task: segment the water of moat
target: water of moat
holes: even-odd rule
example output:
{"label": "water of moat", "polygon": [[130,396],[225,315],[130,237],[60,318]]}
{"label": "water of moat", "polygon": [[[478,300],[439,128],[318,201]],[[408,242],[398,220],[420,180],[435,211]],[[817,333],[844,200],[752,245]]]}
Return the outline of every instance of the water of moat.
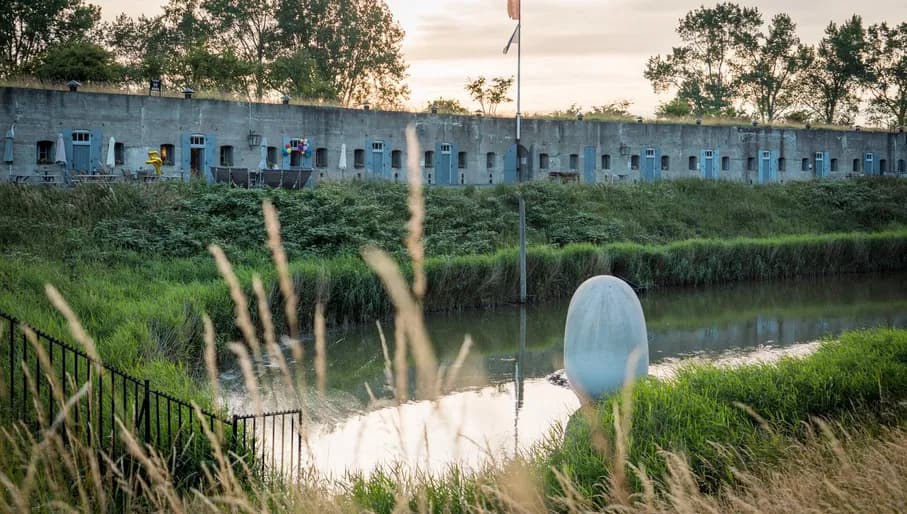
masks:
{"label": "water of moat", "polygon": [[[400,463],[410,470],[442,472],[453,465],[474,469],[531,448],[548,437],[554,425],[565,422],[580,404],[570,390],[553,384],[545,377],[563,367],[563,333],[568,301],[547,305],[429,316],[426,323],[441,365],[453,364],[468,333],[474,344],[453,388],[436,402],[412,401],[397,407],[385,382],[385,361],[377,328],[371,324],[328,333],[327,397],[306,400],[306,411],[311,413],[305,462],[328,476],[341,477],[348,471],[370,472],[377,467]],[[663,376],[690,359],[738,363],[769,360],[783,354],[805,354],[815,348],[814,341],[852,329],[884,326],[907,328],[907,274],[853,275],[764,283],[745,283],[697,289],[660,289],[641,295],[650,340],[650,373]],[[260,387],[265,410],[295,409],[298,404],[276,372],[265,372]],[[238,368],[221,373],[227,402],[233,411],[251,411],[250,398],[243,388]],[[310,358],[302,364],[309,385],[314,383],[314,369]],[[392,323],[382,324],[388,342],[394,341]],[[311,342],[307,342],[307,356],[312,356]],[[294,373],[300,365],[290,360]],[[416,374],[410,369],[410,384]]]}

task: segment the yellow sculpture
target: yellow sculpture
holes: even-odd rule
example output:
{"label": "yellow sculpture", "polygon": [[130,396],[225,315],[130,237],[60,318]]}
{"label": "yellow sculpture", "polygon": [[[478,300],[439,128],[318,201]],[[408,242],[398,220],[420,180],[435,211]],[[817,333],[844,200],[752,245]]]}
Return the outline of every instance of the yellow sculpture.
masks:
{"label": "yellow sculpture", "polygon": [[149,160],[146,161],[146,164],[150,164],[154,167],[156,174],[159,178],[161,175],[161,169],[163,161],[159,156],[158,151],[152,150],[148,152]]}

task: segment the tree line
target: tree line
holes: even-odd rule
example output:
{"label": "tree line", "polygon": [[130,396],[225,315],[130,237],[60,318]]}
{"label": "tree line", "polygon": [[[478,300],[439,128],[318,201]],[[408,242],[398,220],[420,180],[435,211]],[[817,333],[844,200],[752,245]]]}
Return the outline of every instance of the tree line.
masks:
{"label": "tree line", "polygon": [[648,61],[644,74],[658,93],[671,92],[676,96],[659,107],[659,116],[696,116],[751,117],[767,122],[784,120],[850,125],[862,111],[870,122],[884,126],[907,126],[907,23],[892,25],[882,23],[866,26],[860,16],[854,15],[842,23],[830,22],[821,40],[815,46],[802,43],[795,24],[789,15],[782,13],[775,16],[766,24],[758,8],[746,8],[733,3],[720,3],[712,7],[702,7],[686,14],[678,23],[677,33],[683,43],[668,54],[653,56]]}
{"label": "tree line", "polygon": [[5,0],[0,6],[0,78],[34,76],[43,80],[75,80],[106,83],[127,87],[146,87],[151,79],[160,79],[173,88],[191,87],[262,98],[268,95],[286,94],[292,97],[352,104],[368,102],[387,108],[398,107],[408,98],[407,67],[402,54],[404,32],[383,0],[170,0],[161,15],[132,17],[122,14],[111,22],[101,22],[100,8],[80,0]]}

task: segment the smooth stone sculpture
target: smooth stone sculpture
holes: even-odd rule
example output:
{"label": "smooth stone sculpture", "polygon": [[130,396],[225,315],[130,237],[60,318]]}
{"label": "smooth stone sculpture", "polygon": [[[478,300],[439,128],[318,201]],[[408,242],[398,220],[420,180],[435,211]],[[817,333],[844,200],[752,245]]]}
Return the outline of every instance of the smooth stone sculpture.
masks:
{"label": "smooth stone sculpture", "polygon": [[567,377],[574,391],[582,402],[599,399],[604,395],[621,389],[630,373],[632,379],[646,376],[648,372],[649,357],[647,333],[643,311],[639,299],[631,287],[623,281],[613,276],[598,276],[584,282],[573,295],[567,315],[565,334],[564,358]]}

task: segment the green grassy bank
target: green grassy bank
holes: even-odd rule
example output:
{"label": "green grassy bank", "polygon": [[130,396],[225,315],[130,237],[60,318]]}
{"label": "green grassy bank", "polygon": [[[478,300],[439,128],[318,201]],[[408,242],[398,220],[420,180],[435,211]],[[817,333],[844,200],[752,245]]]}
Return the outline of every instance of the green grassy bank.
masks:
{"label": "green grassy bank", "polygon": [[[123,369],[170,384],[165,390],[178,394],[195,390],[191,376],[202,363],[202,313],[212,316],[222,342],[235,335],[232,300],[211,259],[146,259],[141,265],[97,266],[92,263],[43,262],[21,256],[0,260],[0,308],[47,331],[68,338],[67,328],[44,295],[44,283],[52,283],[59,288],[97,340],[104,360]],[[535,301],[568,297],[587,277],[611,272],[642,288],[678,285],[698,285],[747,280],[783,279],[796,276],[845,273],[898,271],[907,269],[907,231],[872,234],[849,234],[762,239],[698,240],[661,245],[614,244],[602,246],[574,245],[563,248],[533,248],[529,254],[529,289]],[[320,260],[298,260],[290,265],[301,301],[299,318],[311,321],[315,300],[326,303],[329,322],[367,322],[388,317],[393,309],[381,283],[360,259],[349,257]],[[491,255],[431,258],[425,263],[430,287],[424,303],[427,311],[443,311],[505,304],[517,297],[517,252],[510,250]],[[253,272],[261,272],[272,293],[270,301],[278,328],[283,326],[283,310],[271,267],[260,268],[247,265],[238,267],[237,271],[248,290]]]}
{"label": "green grassy bank", "polygon": [[[901,426],[907,418],[907,330],[882,329],[847,333],[838,340],[827,342],[814,354],[804,358],[787,358],[776,363],[723,369],[708,365],[686,367],[671,382],[649,378],[636,383],[629,396],[615,395],[586,411],[577,412],[568,424],[563,440],[554,437],[530,456],[530,480],[549,511],[565,509],[553,499],[566,497],[563,484],[599,509],[606,507],[615,460],[615,405],[620,412],[628,398],[630,403],[625,466],[630,492],[643,493],[643,483],[630,465],[645,470],[647,480],[657,493],[667,493],[667,452],[686,457],[696,486],[710,495],[738,485],[735,470],[761,475],[783,461],[790,449],[821,430],[814,419],[862,431],[881,432],[885,426]],[[378,474],[368,479],[357,478],[350,489],[360,507],[378,512],[392,512],[398,498],[405,498],[414,511],[427,504],[433,512],[459,512],[511,510],[510,499],[500,493],[510,476],[505,469],[497,468],[474,477],[453,473],[443,479],[403,485],[393,473]],[[560,481],[555,476],[555,470],[563,475]]]}
{"label": "green grassy bank", "polygon": [[[280,212],[286,246],[291,258],[356,256],[363,245],[372,244],[400,255],[408,213],[406,186],[401,184],[344,182],[327,183],[306,191],[254,191],[191,184],[121,185],[86,185],[71,189],[18,187],[8,184],[0,184],[0,249],[70,263],[88,261],[105,264],[142,263],[146,257],[175,258],[206,256],[205,248],[212,242],[221,245],[237,260],[253,264],[266,257],[261,206],[263,199],[271,199]],[[685,180],[620,186],[534,183],[523,186],[528,206],[528,235],[530,244],[557,246],[580,243],[599,245],[620,242],[659,244],[698,238],[715,239],[742,237],[765,238],[785,235],[878,231],[907,226],[907,181],[885,178],[829,182],[803,182],[757,186],[720,181]],[[504,185],[485,188],[426,188],[425,242],[428,256],[486,254],[517,246],[517,188]]]}

